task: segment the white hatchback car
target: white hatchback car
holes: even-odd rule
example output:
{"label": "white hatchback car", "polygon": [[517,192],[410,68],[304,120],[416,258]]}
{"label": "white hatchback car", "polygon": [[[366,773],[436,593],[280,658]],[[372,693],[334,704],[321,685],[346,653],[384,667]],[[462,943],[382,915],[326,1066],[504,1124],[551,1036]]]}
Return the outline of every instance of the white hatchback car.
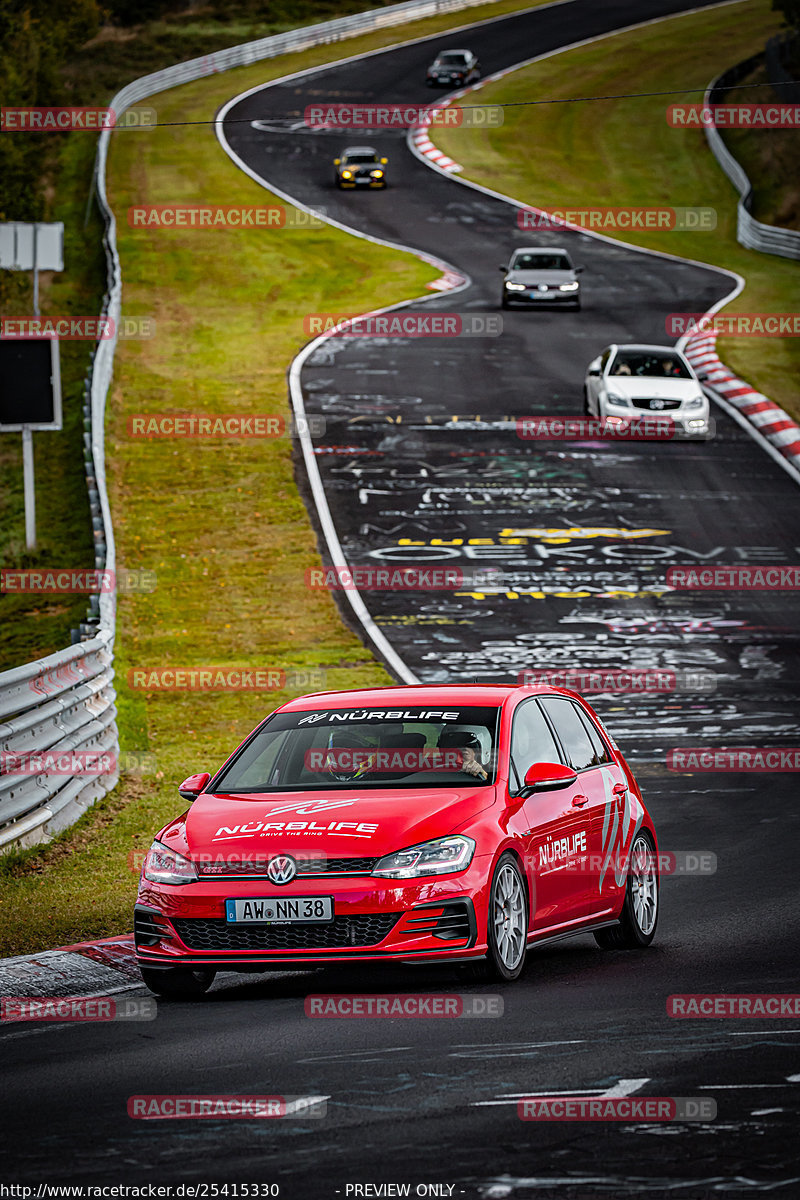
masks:
{"label": "white hatchback car", "polygon": [[669,418],[675,425],[675,434],[705,440],[711,434],[709,402],[702,389],[700,379],[681,352],[669,347],[640,344],[610,345],[588,365],[584,385],[584,398],[587,412],[598,417],[630,421],[640,419],[645,416]]}

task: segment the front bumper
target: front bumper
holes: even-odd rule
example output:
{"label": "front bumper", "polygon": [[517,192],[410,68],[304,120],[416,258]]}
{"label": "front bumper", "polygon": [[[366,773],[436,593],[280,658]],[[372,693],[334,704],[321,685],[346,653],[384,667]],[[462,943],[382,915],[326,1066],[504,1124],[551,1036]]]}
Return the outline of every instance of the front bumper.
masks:
{"label": "front bumper", "polygon": [[581,297],[580,290],[568,292],[552,291],[527,293],[511,291],[504,289],[504,296],[506,303],[529,307],[551,304],[575,304],[579,302]]}
{"label": "front bumper", "polygon": [[[663,412],[632,408],[626,409],[600,404],[600,419],[612,417],[631,422],[645,421],[653,424],[660,419],[672,425],[670,437],[662,440],[707,439],[711,434],[711,425],[709,416],[696,411],[682,412],[680,410]],[[653,440],[659,440],[655,434]]]}
{"label": "front bumper", "polygon": [[[136,957],[141,967],[210,967],[217,970],[287,969],[302,966],[317,967],[327,963],[393,961],[410,962],[480,958],[486,951],[486,863],[475,859],[468,869],[455,876],[413,880],[382,880],[369,877],[305,879],[280,890],[265,880],[212,881],[180,886],[157,885],[142,881],[134,916]],[[333,896],[334,922],[314,924],[229,924],[225,918],[225,899],[235,897],[290,897],[295,896]]]}
{"label": "front bumper", "polygon": [[344,179],[338,177],[339,186],[343,188],[351,188],[359,190],[381,189],[386,187],[386,177],[379,179],[373,179],[370,177],[364,177],[349,179]]}

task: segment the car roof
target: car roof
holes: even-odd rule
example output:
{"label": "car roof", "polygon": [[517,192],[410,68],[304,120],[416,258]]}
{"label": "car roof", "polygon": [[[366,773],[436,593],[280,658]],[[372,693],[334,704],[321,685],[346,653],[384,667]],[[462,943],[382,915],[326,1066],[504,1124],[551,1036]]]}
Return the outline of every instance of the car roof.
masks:
{"label": "car roof", "polygon": [[448,53],[471,54],[471,51],[463,48],[454,48],[450,47],[448,48],[439,50],[437,53],[437,57],[443,54]]}
{"label": "car roof", "polygon": [[426,706],[439,707],[450,704],[468,704],[478,706],[499,706],[516,694],[525,695],[531,694],[561,695],[579,698],[576,692],[548,685],[476,684],[404,685],[312,693],[287,702],[276,711],[285,712],[314,710],[321,707],[332,708],[355,706],[362,708],[374,706]]}
{"label": "car roof", "polygon": [[558,247],[527,246],[518,248],[513,252],[514,256],[525,253],[530,254],[563,254],[568,256],[568,250],[564,247]]}
{"label": "car roof", "polygon": [[349,146],[344,149],[343,155],[347,155],[355,153],[367,153],[378,154],[375,148],[371,146],[358,145],[356,146]]}
{"label": "car roof", "polygon": [[662,354],[666,352],[681,355],[681,352],[676,347],[656,344],[645,344],[628,343],[624,344],[612,344],[608,349]]}

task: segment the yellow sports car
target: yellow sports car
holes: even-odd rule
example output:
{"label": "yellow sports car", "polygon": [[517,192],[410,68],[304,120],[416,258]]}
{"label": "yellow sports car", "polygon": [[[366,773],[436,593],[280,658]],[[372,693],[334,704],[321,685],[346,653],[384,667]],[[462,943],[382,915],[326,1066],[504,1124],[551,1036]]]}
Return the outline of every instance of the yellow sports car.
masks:
{"label": "yellow sports car", "polygon": [[334,159],[336,185],[340,188],[385,188],[387,184],[386,164],[389,160],[379,156],[374,148],[366,146],[353,146],[345,149],[339,158]]}

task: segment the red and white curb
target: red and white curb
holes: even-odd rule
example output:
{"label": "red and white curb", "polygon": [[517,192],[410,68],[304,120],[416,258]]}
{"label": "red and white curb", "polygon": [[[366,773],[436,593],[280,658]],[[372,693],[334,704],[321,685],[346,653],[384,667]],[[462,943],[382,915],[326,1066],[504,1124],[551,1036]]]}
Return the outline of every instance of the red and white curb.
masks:
{"label": "red and white curb", "polygon": [[442,169],[451,173],[462,171],[462,166],[440,151],[436,147],[430,139],[428,125],[415,128],[411,133],[411,140],[418,154],[422,156]]}
{"label": "red and white curb", "polygon": [[427,290],[440,291],[446,291],[460,287],[467,282],[467,277],[452,271],[447,271],[440,277],[426,285]]}
{"label": "red and white curb", "polygon": [[785,458],[800,471],[800,427],[782,408],[744,381],[733,375],[717,355],[715,346],[718,331],[698,333],[691,337],[684,347],[684,353],[697,372],[705,375],[708,386],[734,408]]}
{"label": "red and white curb", "polygon": [[63,997],[105,995],[143,985],[135,959],[133,935],[126,935],[93,942],[82,943],[29,955],[0,959],[0,997]]}
{"label": "red and white curb", "polygon": [[[412,127],[409,131],[408,143],[413,153],[419,158],[424,159],[441,170],[451,174],[461,172],[463,167],[437,148],[430,137],[429,124]],[[450,94],[447,98],[435,104],[428,106],[431,110],[447,108],[451,103],[481,89],[488,83],[492,83],[517,70],[527,63],[521,63],[497,72],[467,87]]]}

